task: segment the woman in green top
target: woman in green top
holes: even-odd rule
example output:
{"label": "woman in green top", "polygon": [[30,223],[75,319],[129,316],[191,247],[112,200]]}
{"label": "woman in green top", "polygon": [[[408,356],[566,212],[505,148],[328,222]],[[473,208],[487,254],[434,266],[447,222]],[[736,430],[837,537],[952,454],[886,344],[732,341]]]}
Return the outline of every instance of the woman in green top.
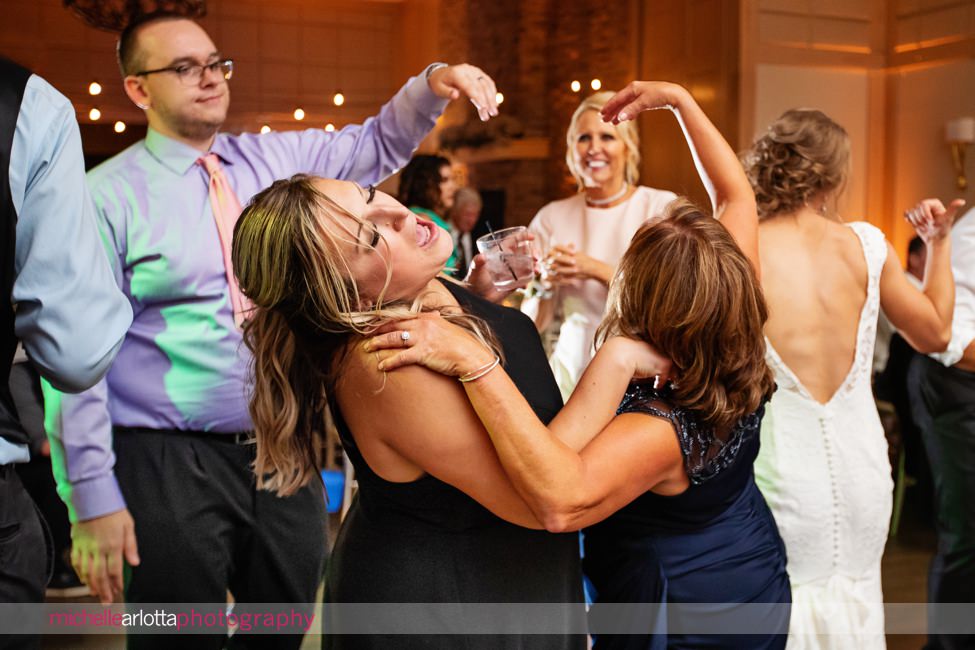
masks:
{"label": "woman in green top", "polygon": [[[450,229],[444,216],[452,206],[457,187],[453,177],[450,161],[443,156],[422,154],[414,156],[401,172],[398,200],[404,205],[408,206],[410,210],[431,220],[449,233]],[[446,269],[448,273],[462,277],[466,275],[466,269],[456,270],[457,255],[455,250],[446,262]]]}

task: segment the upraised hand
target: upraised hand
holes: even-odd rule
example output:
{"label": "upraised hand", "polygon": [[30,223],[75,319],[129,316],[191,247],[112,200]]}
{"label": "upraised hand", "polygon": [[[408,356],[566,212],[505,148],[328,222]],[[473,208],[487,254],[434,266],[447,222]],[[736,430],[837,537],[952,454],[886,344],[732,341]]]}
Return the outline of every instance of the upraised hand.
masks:
{"label": "upraised hand", "polygon": [[634,81],[615,94],[604,106],[601,111],[602,120],[616,124],[634,119],[640,113],[647,110],[670,108],[678,102],[679,94],[688,92],[682,87],[668,82],[646,81]]}
{"label": "upraised hand", "polygon": [[905,218],[913,227],[921,239],[927,243],[942,239],[949,235],[956,216],[959,210],[965,205],[965,201],[961,199],[954,199],[946,209],[939,199],[933,198],[920,201],[915,207],[905,211]]}
{"label": "upraised hand", "polygon": [[437,96],[454,100],[464,96],[468,97],[477,110],[479,118],[484,121],[498,115],[497,96],[497,89],[493,79],[478,67],[466,63],[437,68],[429,75],[428,82],[430,88]]}

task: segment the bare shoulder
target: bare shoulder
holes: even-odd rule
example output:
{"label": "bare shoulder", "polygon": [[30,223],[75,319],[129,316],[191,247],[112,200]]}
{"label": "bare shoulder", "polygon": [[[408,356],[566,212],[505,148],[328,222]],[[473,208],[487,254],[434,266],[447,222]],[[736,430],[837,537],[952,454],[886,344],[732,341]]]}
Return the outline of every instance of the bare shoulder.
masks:
{"label": "bare shoulder", "polygon": [[374,408],[360,408],[354,409],[371,417],[377,417],[384,413],[401,410],[404,406],[420,407],[427,406],[431,402],[448,398],[454,392],[459,399],[464,397],[463,391],[454,380],[417,365],[406,366],[391,372],[383,372],[378,369],[378,363],[395,352],[387,350],[366,352],[361,341],[353,344],[348,351],[342,368],[341,377],[337,387],[339,400],[359,405],[372,404]]}

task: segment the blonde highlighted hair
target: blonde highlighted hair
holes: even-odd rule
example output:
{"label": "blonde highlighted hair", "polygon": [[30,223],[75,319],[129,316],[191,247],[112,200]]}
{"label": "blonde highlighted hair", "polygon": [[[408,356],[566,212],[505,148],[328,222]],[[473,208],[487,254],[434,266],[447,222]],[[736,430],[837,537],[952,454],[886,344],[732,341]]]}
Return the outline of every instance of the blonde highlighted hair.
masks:
{"label": "blonde highlighted hair", "polygon": [[[615,94],[615,91],[603,91],[592,95],[583,100],[574,112],[566,133],[566,142],[567,146],[565,158],[569,170],[576,181],[580,192],[585,186],[585,176],[579,165],[576,154],[576,145],[578,122],[587,111],[594,111],[598,113]],[[639,182],[640,150],[640,141],[638,128],[635,121],[630,120],[614,126],[616,133],[624,144],[626,151],[624,174],[625,181],[630,185],[635,185]]]}
{"label": "blonde highlighted hair", "polygon": [[[327,216],[340,214],[361,222],[362,218],[338,204],[315,186],[315,176],[300,175],[277,181],[257,195],[241,214],[234,231],[232,261],[242,291],[255,306],[244,326],[244,342],[253,354],[253,392],[249,406],[256,433],[256,459],[254,465],[258,486],[288,496],[319,475],[324,450],[329,401],[339,376],[341,365],[350,343],[359,337],[369,335],[384,324],[423,311],[422,294],[409,301],[384,302],[385,287],[374,302],[364,300],[339,244],[353,238]],[[442,316],[466,328],[497,350],[493,335],[479,319],[454,309],[443,309]],[[386,287],[394,271],[387,263]]]}
{"label": "blonde highlighted hair", "polygon": [[769,313],[752,265],[723,225],[688,201],[680,198],[670,205],[667,216],[641,226],[622,259],[610,287],[608,313],[597,333],[598,342],[617,334],[645,341],[673,361],[676,382],[670,399],[674,405],[698,412],[702,423],[724,432],[744,416],[754,412],[771,396],[774,389],[773,373],[766,363],[763,327]]}

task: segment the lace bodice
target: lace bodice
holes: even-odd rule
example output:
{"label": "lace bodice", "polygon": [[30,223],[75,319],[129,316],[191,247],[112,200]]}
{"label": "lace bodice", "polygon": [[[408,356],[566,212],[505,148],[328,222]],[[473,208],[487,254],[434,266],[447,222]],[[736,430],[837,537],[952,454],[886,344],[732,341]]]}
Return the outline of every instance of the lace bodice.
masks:
{"label": "lace bodice", "polygon": [[675,428],[689,479],[692,485],[701,485],[717,476],[734,462],[743,443],[749,436],[757,436],[765,407],[740,419],[724,437],[717,436],[713,428],[702,425],[694,412],[670,404],[668,400],[668,390],[655,390],[651,384],[632,383],[628,388],[616,413],[641,412],[669,420]]}

